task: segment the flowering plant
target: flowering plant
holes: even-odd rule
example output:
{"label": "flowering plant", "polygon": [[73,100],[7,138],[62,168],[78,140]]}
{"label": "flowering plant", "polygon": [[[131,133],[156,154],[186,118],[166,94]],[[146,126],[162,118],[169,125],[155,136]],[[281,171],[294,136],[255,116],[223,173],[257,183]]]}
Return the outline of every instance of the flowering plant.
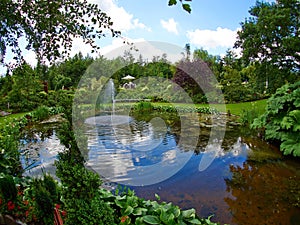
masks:
{"label": "flowering plant", "polygon": [[37,220],[36,211],[34,207],[34,199],[27,199],[26,194],[25,196],[24,191],[20,186],[16,189],[18,190],[16,196],[10,196],[10,198],[7,198],[6,194],[2,192],[0,194],[0,213],[3,215],[8,215],[12,216],[15,220],[19,220],[23,222],[25,222],[29,224],[34,224]]}
{"label": "flowering plant", "polygon": [[[9,215],[15,219],[28,224],[53,224],[54,218],[54,214],[48,212],[53,212],[54,206],[61,208],[57,203],[59,202],[59,198],[57,190],[57,186],[55,182],[52,177],[45,175],[43,179],[38,179],[14,178],[9,175],[3,175],[0,178],[0,213],[3,215]],[[61,210],[61,215],[66,215],[66,212]],[[19,182],[15,182],[16,179]]]}

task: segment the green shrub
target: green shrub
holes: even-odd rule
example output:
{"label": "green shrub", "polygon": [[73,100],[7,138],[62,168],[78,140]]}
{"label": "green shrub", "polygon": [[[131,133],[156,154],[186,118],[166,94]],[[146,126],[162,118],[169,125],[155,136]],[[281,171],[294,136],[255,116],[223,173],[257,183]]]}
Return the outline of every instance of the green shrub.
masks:
{"label": "green shrub", "polygon": [[254,108],[247,109],[243,109],[240,116],[240,121],[243,125],[248,124],[252,124],[254,120],[254,119],[258,118],[259,114],[259,112],[256,107],[252,107]]}
{"label": "green shrub", "polygon": [[46,119],[50,116],[50,112],[48,107],[46,106],[40,106],[35,110],[34,110],[32,114],[33,120],[38,121],[40,121]]}
{"label": "green shrub", "polygon": [[31,183],[30,182],[29,197],[34,200],[33,205],[35,209],[35,214],[40,225],[41,224],[47,224],[52,225],[54,220],[54,214],[52,213],[55,206],[55,204],[59,202],[58,186],[55,180],[49,175],[44,175],[42,179],[41,178],[37,178],[33,179]]}
{"label": "green shrub", "polygon": [[72,225],[76,224],[87,225],[102,225],[115,224],[113,211],[109,204],[100,199],[99,195],[95,195],[92,199],[84,199],[75,197],[65,202],[65,206],[67,211],[67,217],[65,221],[65,225]]}
{"label": "green shrub", "polygon": [[61,113],[65,112],[64,111],[64,107],[60,106],[56,106],[58,107],[49,107],[49,115],[55,115]]}
{"label": "green shrub", "polygon": [[1,172],[15,176],[21,176],[23,170],[20,162],[19,141],[21,133],[21,129],[27,124],[27,120],[24,116],[22,119],[14,119],[9,121],[5,120],[8,124],[1,126],[0,141],[0,172]]}
{"label": "green shrub", "polygon": [[296,83],[292,84],[287,84],[278,89],[275,94],[270,97],[267,103],[266,111],[263,115],[256,119],[250,127],[259,129],[265,135],[265,139],[269,140],[280,141],[280,149],[285,155],[292,154],[295,156],[300,156],[300,92],[300,80]]}
{"label": "green shrub", "polygon": [[153,106],[151,103],[152,102],[143,101],[142,101],[138,102],[138,103],[134,105],[134,110],[141,111],[148,111],[148,112],[152,111],[154,107]]}
{"label": "green shrub", "polygon": [[13,200],[16,199],[17,195],[17,190],[13,177],[10,175],[6,175],[2,173],[1,175],[0,173],[0,193],[2,197],[3,197],[5,201]]}
{"label": "green shrub", "polygon": [[154,107],[153,105],[153,110],[155,110],[161,112],[168,112],[175,113],[179,112],[184,113],[194,112],[206,114],[219,114],[219,111],[216,109],[212,107],[190,107],[186,106],[180,107],[176,107],[172,105],[155,105]]}

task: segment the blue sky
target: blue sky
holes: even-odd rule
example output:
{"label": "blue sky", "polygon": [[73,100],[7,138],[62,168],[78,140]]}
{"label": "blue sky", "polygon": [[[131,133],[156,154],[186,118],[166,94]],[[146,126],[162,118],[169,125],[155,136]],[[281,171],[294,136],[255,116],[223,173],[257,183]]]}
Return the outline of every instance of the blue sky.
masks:
{"label": "blue sky", "polygon": [[[187,43],[191,44],[192,49],[199,48],[203,48],[207,50],[212,54],[217,55],[223,55],[227,49],[232,48],[236,35],[236,31],[241,27],[240,23],[244,21],[249,15],[248,11],[250,7],[255,5],[256,0],[194,0],[190,3],[192,10],[190,15],[182,9],[179,3],[175,6],[168,6],[168,0],[100,0],[95,0],[92,2],[101,2],[102,8],[107,9],[107,13],[111,16],[117,28],[121,30],[123,35],[131,40],[160,41],[167,42],[183,47]],[[100,44],[106,51],[107,45],[117,45],[117,41],[108,43],[112,40],[103,40]],[[123,19],[119,18],[124,13]],[[130,28],[129,24],[133,25]],[[110,4],[110,7],[106,6]]]}
{"label": "blue sky", "polygon": [[[160,41],[184,47],[187,42],[191,45],[191,49],[202,48],[214,55],[224,55],[227,49],[231,49],[236,39],[236,32],[241,27],[240,23],[250,16],[248,12],[251,7],[255,5],[256,0],[194,0],[190,3],[192,10],[191,14],[184,11],[179,3],[174,6],[168,6],[168,0],[88,0],[89,2],[98,4],[101,9],[111,16],[115,29],[122,31],[122,36],[131,42],[148,41]],[[122,45],[123,40],[114,38],[107,37],[97,41],[101,48],[100,54],[105,54]],[[84,45],[81,39],[76,39],[71,54],[72,56],[80,51],[85,55],[91,53],[91,48]],[[25,58],[32,66],[36,63],[34,52],[24,52]],[[3,73],[3,69],[0,65],[0,73]],[[9,61],[9,54],[5,57]]]}

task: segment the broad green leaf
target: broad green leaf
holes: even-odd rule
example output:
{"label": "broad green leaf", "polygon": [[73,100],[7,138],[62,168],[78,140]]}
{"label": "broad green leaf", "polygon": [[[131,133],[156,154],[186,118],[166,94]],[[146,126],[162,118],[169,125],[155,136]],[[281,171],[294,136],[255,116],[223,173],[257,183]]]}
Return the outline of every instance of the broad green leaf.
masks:
{"label": "broad green leaf", "polygon": [[160,214],[160,219],[163,223],[167,223],[168,221],[168,213],[167,215],[166,211],[162,210]]}
{"label": "broad green leaf", "polygon": [[185,218],[195,218],[195,209],[192,208],[192,209],[182,211],[182,216]]}
{"label": "broad green leaf", "polygon": [[179,208],[178,207],[174,207],[173,209],[173,213],[176,218],[179,217],[179,216],[181,212]]}
{"label": "broad green leaf", "polygon": [[145,208],[143,208],[137,207],[139,208],[135,208],[132,214],[136,216],[139,216],[144,214],[142,213],[149,211]]}
{"label": "broad green leaf", "polygon": [[280,146],[280,150],[286,155],[292,154],[292,152],[294,156],[300,156],[300,143],[299,143],[294,140],[286,140],[288,141],[283,141]]}
{"label": "broad green leaf", "polygon": [[189,13],[191,13],[191,8],[189,4],[182,4],[183,9]]}
{"label": "broad green leaf", "polygon": [[158,217],[157,216],[147,215],[142,217],[144,222],[148,223],[149,224],[160,224],[160,221]]}
{"label": "broad green leaf", "polygon": [[134,212],[132,211],[134,210],[133,207],[132,208],[129,204],[129,207],[128,205],[125,211],[124,210],[124,215],[129,215]]}
{"label": "broad green leaf", "polygon": [[195,224],[200,224],[200,225],[203,223],[199,222],[201,221],[195,218],[191,220],[187,220],[190,222],[188,223]]}
{"label": "broad green leaf", "polygon": [[177,0],[169,0],[168,6],[169,4],[169,6],[176,5],[177,4]]}
{"label": "broad green leaf", "polygon": [[168,215],[167,224],[170,224],[175,223],[175,219],[174,221],[175,217],[174,214],[170,214]]}

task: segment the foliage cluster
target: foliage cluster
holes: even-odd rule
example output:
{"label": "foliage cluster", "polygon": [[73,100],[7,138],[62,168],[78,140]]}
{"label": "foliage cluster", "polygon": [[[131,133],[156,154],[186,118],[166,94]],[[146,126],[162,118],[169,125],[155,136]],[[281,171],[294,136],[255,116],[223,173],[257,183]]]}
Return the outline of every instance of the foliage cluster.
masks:
{"label": "foliage cluster", "polygon": [[38,1],[20,1],[6,0],[0,2],[0,32],[1,36],[0,41],[0,55],[1,53],[0,63],[4,63],[4,57],[9,49],[11,50],[18,62],[22,61],[22,50],[19,41],[20,37],[24,37],[26,41],[26,50],[31,49],[35,51],[39,62],[47,60],[52,63],[59,58],[63,58],[70,55],[69,54],[73,44],[74,38],[82,37],[84,43],[89,44],[94,50],[99,48],[94,41],[101,38],[110,32],[112,36],[117,36],[121,33],[113,30],[111,20],[96,4],[92,4],[87,1],[74,0],[72,1],[50,1],[46,0]]}
{"label": "foliage cluster", "polygon": [[196,214],[195,209],[182,210],[177,206],[167,202],[160,201],[160,197],[156,194],[157,201],[145,200],[137,197],[133,191],[129,190],[124,190],[120,193],[117,191],[120,189],[117,189],[116,194],[112,194],[112,193],[104,189],[99,189],[101,199],[102,199],[109,203],[111,207],[115,210],[117,221],[121,224],[137,224],[141,225],[154,224],[164,224],[169,225],[174,224],[193,224],[214,225],[218,224],[210,221],[210,218],[206,219],[200,219]]}
{"label": "foliage cluster", "polygon": [[275,94],[270,97],[267,104],[266,112],[258,118],[253,121],[252,128],[259,128],[264,134],[266,140],[280,141],[280,149],[285,155],[292,154],[295,156],[300,156],[300,92],[300,81],[293,84],[287,84],[278,89]]}
{"label": "foliage cluster", "polygon": [[152,104],[151,102],[145,101],[140,101],[131,108],[132,110],[137,111],[152,111],[154,110],[160,112],[184,112],[182,113],[194,112],[206,114],[219,114],[219,111],[216,109],[212,107],[208,107],[202,106],[204,107],[196,106],[195,107],[189,106],[181,106],[167,105]]}
{"label": "foliage cluster", "polygon": [[22,172],[22,169],[19,156],[20,156],[19,149],[19,139],[21,136],[20,132],[23,127],[27,124],[27,120],[24,116],[21,120],[15,119],[6,124],[1,127],[0,142],[0,173],[8,174],[10,175],[17,176],[21,176]]}
{"label": "foliage cluster", "polygon": [[[190,4],[186,3],[192,1],[190,0],[178,0],[181,2],[182,6],[183,9],[189,13],[191,13],[191,9]],[[168,5],[170,6],[175,5],[177,4],[177,0],[169,0]]]}
{"label": "foliage cluster", "polygon": [[57,114],[62,113],[64,112],[64,108],[61,106],[53,107],[49,107],[42,105],[43,106],[39,106],[37,109],[30,113],[26,114],[27,117],[31,117],[33,121],[40,121],[44,120],[48,118],[52,115],[56,115]]}
{"label": "foliage cluster", "polygon": [[107,203],[100,199],[98,192],[101,182],[99,175],[95,173],[86,169],[82,163],[75,159],[71,152],[60,154],[60,160],[56,163],[57,169],[57,176],[61,179],[62,185],[62,199],[64,206],[67,211],[68,215],[66,219],[65,224],[114,224],[114,218],[113,211]]}
{"label": "foliage cluster", "polygon": [[59,187],[57,182],[50,175],[45,175],[41,178],[35,178],[31,179],[22,177],[20,178],[14,177],[11,175],[1,173],[0,180],[0,213],[3,215],[11,215],[14,219],[18,220],[27,224],[39,224],[44,225],[49,224],[53,224],[54,217],[53,210],[53,209],[56,204],[60,204],[59,197]]}
{"label": "foliage cluster", "polygon": [[255,6],[252,7],[249,11],[251,17],[246,19],[242,24],[242,28],[238,33],[238,39],[236,43],[236,47],[241,47],[242,49],[243,58],[248,61],[259,61],[263,64],[275,65],[287,71],[294,70],[299,72],[300,58],[298,53],[300,50],[299,27],[300,23],[299,19],[300,13],[300,2],[297,0],[280,0],[273,2],[257,1]]}
{"label": "foliage cluster", "polygon": [[3,215],[8,214],[19,220],[28,224],[53,224],[53,213],[48,213],[53,211],[54,205],[60,203],[60,189],[57,182],[53,180],[53,178],[48,175],[46,175],[42,178],[29,179],[22,176],[24,170],[22,167],[20,160],[19,141],[22,135],[22,131],[29,122],[41,120],[52,114],[61,113],[64,109],[61,107],[47,107],[43,106],[32,112],[24,115],[20,118],[15,118],[1,127],[0,142],[0,147],[1,151],[0,158],[0,213]]}
{"label": "foliage cluster", "polygon": [[[76,93],[81,103],[89,103],[96,93],[101,92],[107,82],[107,74],[111,74],[117,69],[112,77],[117,88],[116,99],[149,99],[162,102],[181,102],[192,101],[193,103],[220,102],[221,92],[222,91],[226,102],[239,102],[256,100],[267,97],[277,89],[286,80],[292,82],[297,80],[294,72],[284,72],[273,66],[254,63],[247,66],[242,66],[243,61],[237,58],[229,52],[223,59],[211,56],[204,50],[198,49],[194,51],[195,59],[191,61],[183,59],[176,65],[169,64],[164,57],[156,57],[153,62],[144,62],[141,57],[137,63],[134,59],[119,58],[111,60],[101,57],[95,60],[89,57],[83,57],[80,53],[72,58],[50,67],[41,66],[33,69],[26,63],[13,70],[12,74],[0,78],[0,109],[7,111],[14,112],[31,111],[42,105],[51,106],[64,105],[72,96],[79,81],[84,83],[84,88],[80,88]],[[136,89],[125,89],[121,87],[126,81],[122,79],[127,73],[136,77]],[[80,81],[81,75],[85,75],[85,80]],[[211,82],[216,78],[218,82]],[[201,87],[197,84],[201,82]]]}
{"label": "foliage cluster", "polygon": [[219,114],[219,111],[216,109],[212,107],[196,107],[198,106],[193,107],[189,106],[190,107],[183,106],[185,107],[178,106],[174,106],[160,105],[156,105],[155,107],[154,105],[154,110],[156,110],[162,112],[183,112],[181,113],[195,112],[205,114]]}
{"label": "foliage cluster", "polygon": [[244,125],[247,124],[249,125],[253,123],[254,119],[258,118],[260,115],[259,109],[257,105],[256,104],[251,102],[251,108],[245,109],[246,108],[242,109],[242,110],[239,121]]}

